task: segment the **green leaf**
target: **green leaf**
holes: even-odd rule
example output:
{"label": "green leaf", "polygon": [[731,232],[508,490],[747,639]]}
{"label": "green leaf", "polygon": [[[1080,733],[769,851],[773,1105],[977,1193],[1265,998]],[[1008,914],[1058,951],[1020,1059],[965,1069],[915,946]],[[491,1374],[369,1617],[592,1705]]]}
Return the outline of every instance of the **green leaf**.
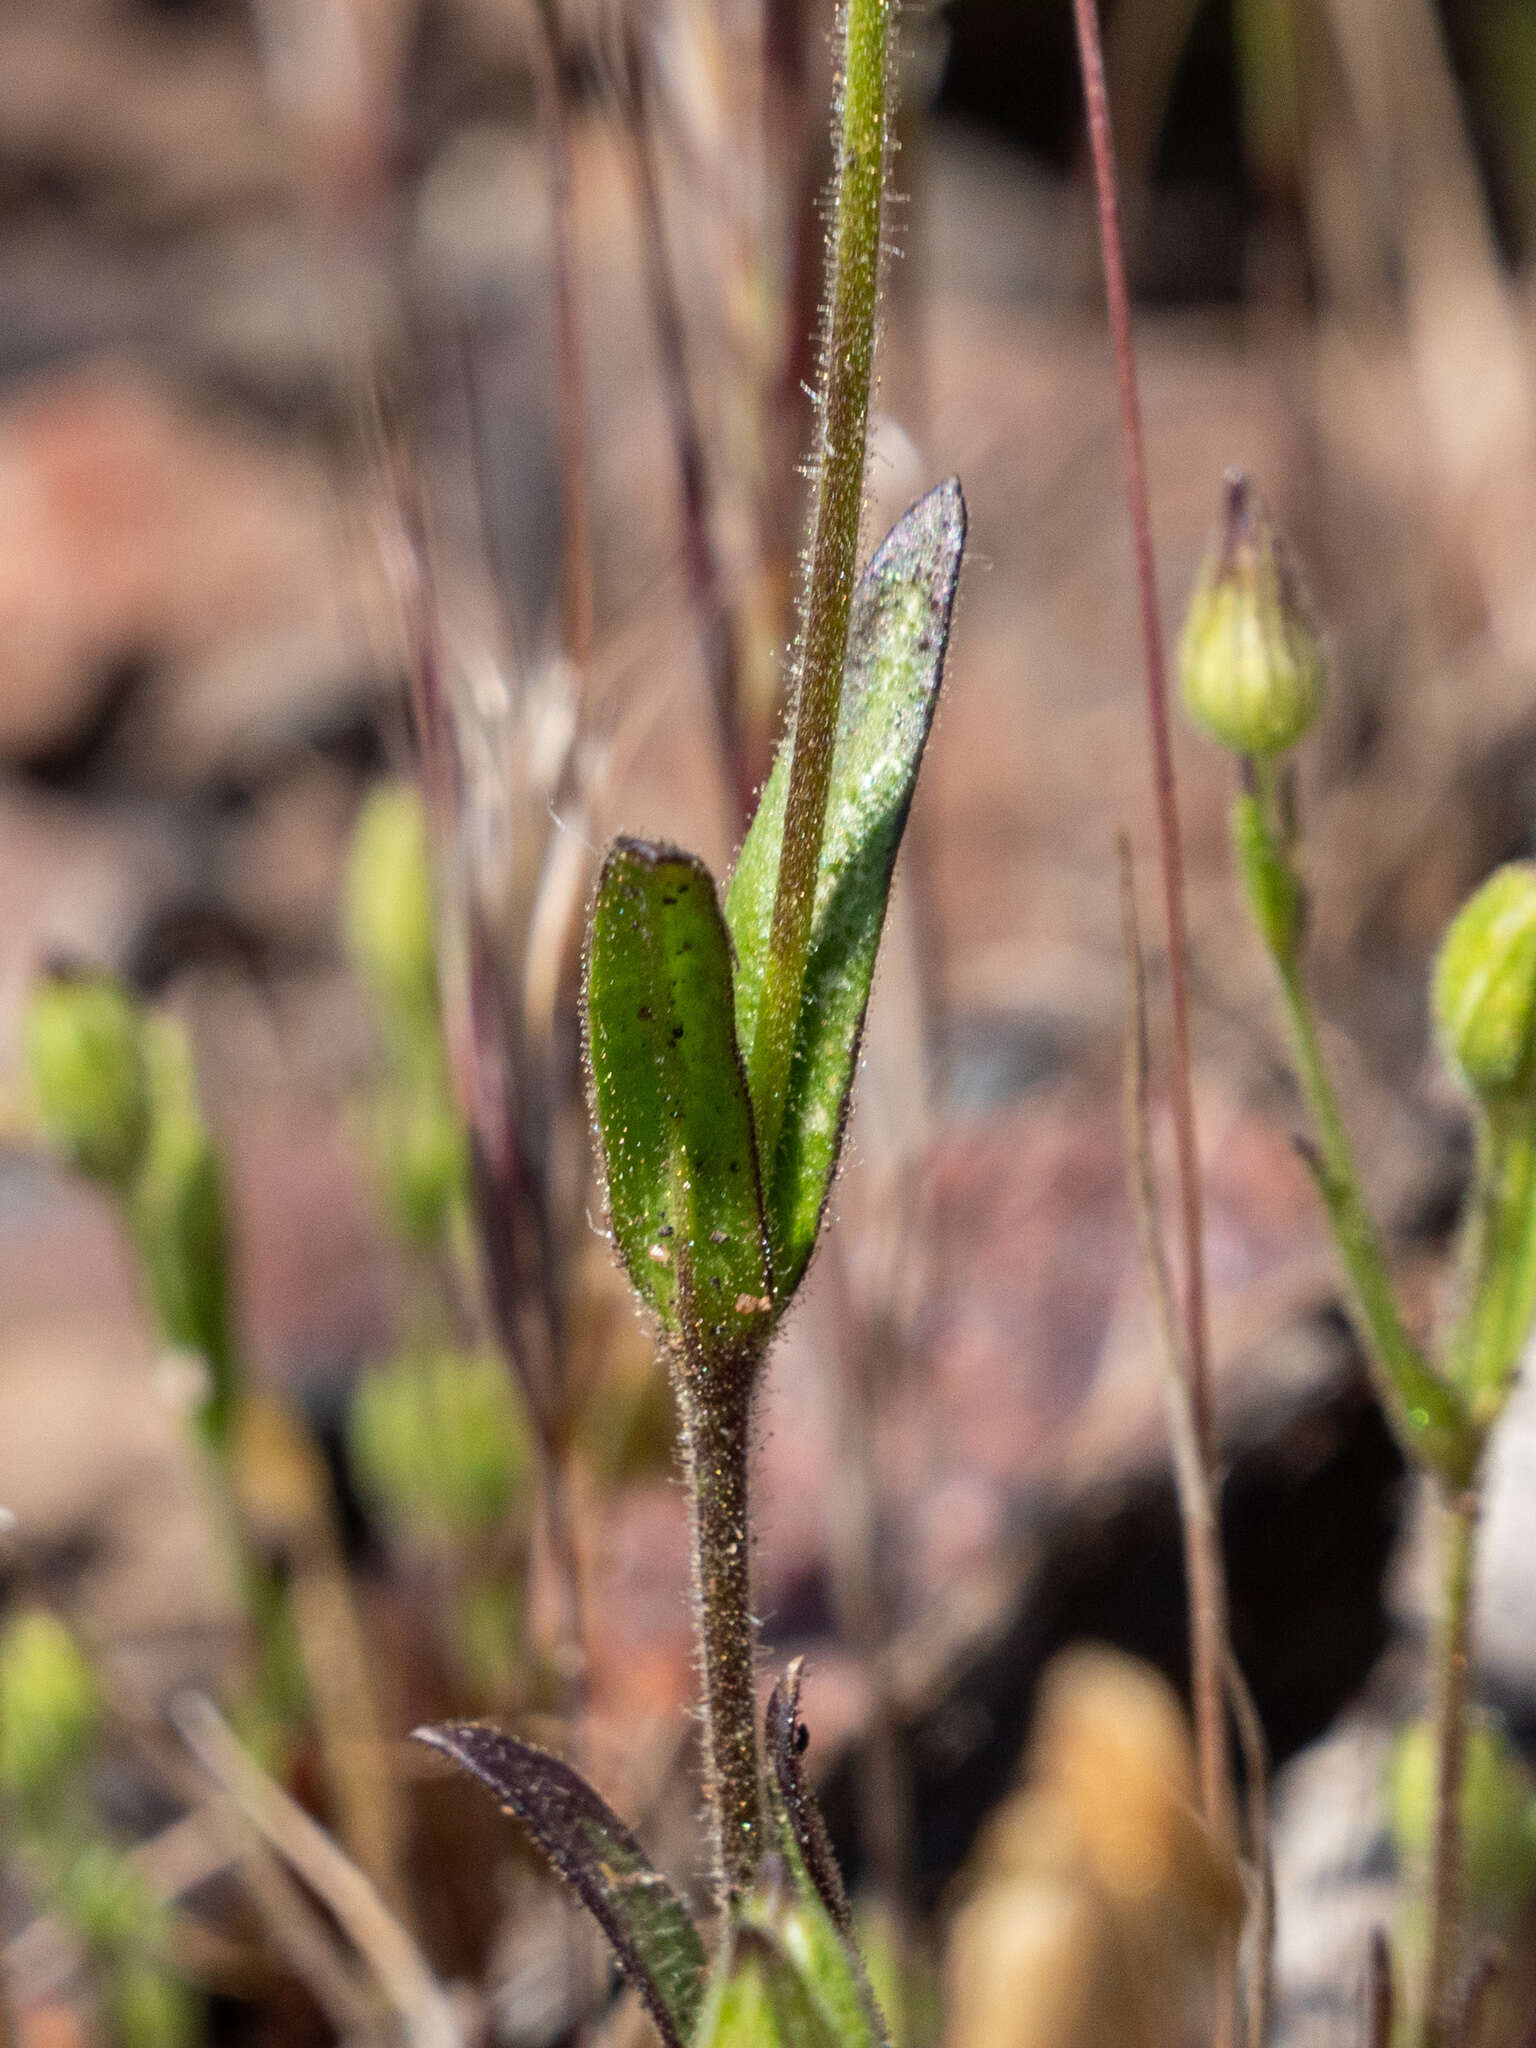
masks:
{"label": "green leaf", "polygon": [[[802,1760],[810,1738],[798,1711],[803,1660],[796,1658],[772,1691],[765,1716],[769,1801],[789,1879],[788,1896],[778,1899],[770,1921],[779,1944],[797,1967],[842,2048],[887,2048],[890,2036],[855,1940],[846,1895],[820,1810],[804,1775]],[[753,1902],[749,1910],[761,1910],[767,1899]]]}
{"label": "green leaf", "polygon": [[587,954],[585,997],[587,1047],[614,1234],[634,1285],[686,1362],[697,1368],[758,1355],[768,1328],[770,1289],[752,1117],[734,1027],[731,950],[711,875],[701,860],[677,850],[620,838],[609,851],[600,877]]}
{"label": "green leaf", "polygon": [[573,1768],[542,1750],[480,1723],[451,1723],[416,1730],[413,1738],[438,1750],[489,1789],[504,1809],[532,1833],[554,1868],[599,1923],[668,2048],[687,2048],[704,2000],[706,1958],[702,1940],[687,1911],[664,1877],[651,1865],[633,1834]]}
{"label": "green leaf", "polygon": [[746,1922],[733,1926],[729,1950],[714,1972],[692,2048],[849,2048],[831,2026],[801,1974],[774,1934],[762,1925]]}
{"label": "green leaf", "polygon": [[821,1812],[803,1772],[803,1758],[810,1736],[798,1708],[805,1660],[797,1656],[771,1691],[765,1714],[765,1737],[775,1815],[793,1838],[796,1854],[830,1919],[843,1935],[851,1934],[852,1921],[844,1887]]}
{"label": "green leaf", "polygon": [[[940,688],[967,519],[959,484],[953,479],[924,496],[892,529],[861,578],[853,599],[836,747],[799,1024],[775,1159],[761,1163],[776,1299],[786,1301],[798,1284],[815,1243],[839,1153],[877,952],[896,858]],[[788,785],[791,742],[785,740],[762,796],[730,884],[725,914],[737,950],[736,1027],[749,1070],[773,914]]]}

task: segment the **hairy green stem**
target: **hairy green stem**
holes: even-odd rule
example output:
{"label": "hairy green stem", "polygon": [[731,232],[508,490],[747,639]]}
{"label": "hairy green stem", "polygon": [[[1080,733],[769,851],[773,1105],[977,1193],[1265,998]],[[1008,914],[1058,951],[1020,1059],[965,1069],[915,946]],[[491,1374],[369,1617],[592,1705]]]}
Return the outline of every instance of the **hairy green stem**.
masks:
{"label": "hairy green stem", "polygon": [[781,856],[750,1076],[765,1184],[770,1185],[797,1031],[836,736],[862,510],[868,417],[880,272],[882,204],[890,120],[889,43],[896,0],[846,0],[832,251],[834,268],[823,348],[813,524],[803,602],[793,748]]}
{"label": "hairy green stem", "polygon": [[1462,1885],[1462,1795],[1465,1761],[1472,1638],[1475,1556],[1478,1503],[1475,1491],[1467,1490],[1445,1497],[1440,1632],[1437,1660],[1435,1825],[1428,1901],[1429,1921],[1421,2020],[1423,2048],[1444,2048],[1453,2026],[1452,2001],[1458,1964]]}
{"label": "hairy green stem", "polygon": [[713,1830],[717,1887],[722,1905],[741,1899],[752,1887],[764,1849],[763,1797],[756,1730],[755,1631],[751,1608],[748,1482],[753,1371],[725,1374],[703,1396],[680,1385],[684,1471],[690,1510],[696,1631],[702,1681],[706,1787]]}

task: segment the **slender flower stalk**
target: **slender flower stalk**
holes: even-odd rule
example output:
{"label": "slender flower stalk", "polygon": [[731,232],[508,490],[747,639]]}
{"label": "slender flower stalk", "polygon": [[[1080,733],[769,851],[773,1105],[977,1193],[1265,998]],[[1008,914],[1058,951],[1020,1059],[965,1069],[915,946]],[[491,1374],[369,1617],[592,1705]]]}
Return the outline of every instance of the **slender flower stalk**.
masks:
{"label": "slender flower stalk", "polygon": [[1443,1500],[1444,1517],[1440,1631],[1437,1659],[1435,1819],[1428,1904],[1429,1931],[1421,2014],[1423,2048],[1442,2048],[1453,2028],[1452,2000],[1460,1959],[1463,1864],[1462,1793],[1465,1769],[1472,1647],[1478,1495],[1473,1487]]}
{"label": "slender flower stalk", "polygon": [[799,1016],[841,699],[842,679],[861,521],[880,273],[882,202],[888,154],[891,110],[889,43],[895,0],[846,0],[833,238],[834,269],[823,346],[813,528],[803,602],[793,752],[781,859],[750,1079],[765,1179],[771,1181]]}
{"label": "slender flower stalk", "polygon": [[1414,1344],[1405,1326],[1387,1270],[1377,1230],[1360,1185],[1352,1150],[1319,1043],[1315,1016],[1298,961],[1277,957],[1275,962],[1300,1086],[1310,1114],[1317,1149],[1307,1155],[1331,1226],[1379,1397],[1406,1447],[1455,1480],[1465,1481],[1470,1450],[1457,1401]]}
{"label": "slender flower stalk", "polygon": [[[1120,222],[1116,170],[1096,0],[1074,0],[1074,13],[1096,190],[1107,305],[1117,373],[1128,499],[1135,549],[1158,840],[1166,922],[1172,1033],[1171,1081],[1183,1257],[1183,1348],[1200,1451],[1208,1481],[1215,1475],[1214,1419],[1210,1381],[1203,1248],[1203,1202],[1191,1078],[1188,951],[1182,844],[1168,707],[1169,697],[1155,569],[1145,455]],[[1201,1553],[1218,1542],[1218,1531],[1200,1526],[1185,1503],[1185,1539],[1191,1590],[1191,1664],[1202,1810],[1219,1845],[1232,1840],[1233,1816],[1223,1693],[1225,1654],[1213,1602],[1195,1597],[1195,1588],[1219,1580],[1219,1559]]]}

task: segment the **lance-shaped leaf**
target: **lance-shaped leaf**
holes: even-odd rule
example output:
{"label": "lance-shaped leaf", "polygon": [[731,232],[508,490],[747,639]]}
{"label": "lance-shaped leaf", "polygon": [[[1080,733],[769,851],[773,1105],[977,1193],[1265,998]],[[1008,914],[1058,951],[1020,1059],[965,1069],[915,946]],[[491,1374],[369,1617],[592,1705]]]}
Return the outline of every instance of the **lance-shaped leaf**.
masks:
{"label": "lance-shaped leaf", "polygon": [[635,1286],[689,1366],[700,1367],[756,1355],[766,1331],[770,1306],[767,1256],[751,1110],[735,1034],[731,949],[710,873],[701,860],[677,850],[620,838],[607,855],[600,878],[587,953],[585,999],[588,1052],[614,1235]]}
{"label": "lance-shaped leaf", "polygon": [[571,1766],[531,1745],[479,1723],[452,1723],[416,1730],[414,1738],[438,1750],[488,1788],[503,1808],[528,1828],[558,1873],[599,1923],[668,2048],[688,2048],[704,2000],[706,1959],[702,1938],[671,1886],[652,1866],[629,1829]]}
{"label": "lance-shaped leaf", "polygon": [[[779,1943],[797,1967],[843,2048],[885,2048],[890,2035],[855,1940],[846,1896],[822,1815],[804,1775],[802,1759],[809,1739],[798,1709],[803,1660],[795,1659],[772,1691],[765,1718],[769,1801],[789,1882],[787,1895],[780,1898],[771,1920]],[[752,1903],[760,1911],[765,1900]]]}
{"label": "lance-shaped leaf", "polygon": [[765,1714],[766,1752],[772,1779],[774,1809],[782,1827],[788,1829],[806,1873],[831,1920],[843,1935],[851,1934],[851,1916],[840,1873],[821,1812],[803,1771],[803,1759],[810,1737],[798,1710],[805,1661],[797,1656],[771,1691]]}
{"label": "lance-shaped leaf", "polygon": [[[892,529],[861,578],[853,599],[839,723],[801,1007],[776,1157],[761,1166],[777,1300],[786,1300],[799,1282],[815,1242],[840,1148],[862,1029],[894,866],[939,692],[965,533],[965,507],[958,482],[952,479],[923,497]],[[772,919],[787,798],[791,741],[785,740],[762,796],[730,884],[725,913],[737,951],[736,1033],[750,1069]]]}

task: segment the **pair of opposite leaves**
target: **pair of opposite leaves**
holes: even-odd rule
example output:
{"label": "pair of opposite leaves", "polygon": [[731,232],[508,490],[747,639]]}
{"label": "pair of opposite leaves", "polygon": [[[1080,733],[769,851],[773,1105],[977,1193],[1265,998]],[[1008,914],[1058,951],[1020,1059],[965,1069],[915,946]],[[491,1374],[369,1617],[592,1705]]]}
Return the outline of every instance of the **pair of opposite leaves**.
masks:
{"label": "pair of opposite leaves", "polygon": [[[761,1158],[748,1085],[783,838],[791,742],[781,747],[721,906],[705,863],[677,849],[620,838],[601,869],[587,956],[585,1002],[592,1085],[614,1236],[637,1291],[660,1325],[684,1376],[727,1360],[753,1362],[806,1270],[838,1157],[892,874],[941,683],[965,532],[964,499],[953,479],[914,504],[879,547],[853,594],[838,727],[799,1019],[773,1159]],[[853,1949],[835,1865],[798,1766],[797,1671],[769,1706],[770,1800],[788,1880],[791,1935],[760,1900],[736,1911],[726,1966],[709,1976],[704,1942],[689,1913],[620,1820],[570,1766],[515,1738],[477,1724],[451,1724],[417,1733],[475,1777],[534,1835],[555,1869],[598,1920],[668,2047],[771,2038],[785,2048],[873,2048],[885,2037]]]}
{"label": "pair of opposite leaves", "polygon": [[[599,881],[587,957],[585,1000],[592,1082],[614,1236],[637,1291],[685,1362],[755,1355],[800,1282],[814,1246],[838,1156],[892,874],[939,690],[964,537],[965,512],[958,484],[951,479],[914,505],[878,549],[853,594],[839,718],[802,994],[785,1099],[766,1119],[748,1092],[785,826],[791,742],[780,748],[721,907],[710,871],[696,855],[623,838],[610,849]],[[777,1127],[773,1158],[760,1156],[758,1130]]]}

